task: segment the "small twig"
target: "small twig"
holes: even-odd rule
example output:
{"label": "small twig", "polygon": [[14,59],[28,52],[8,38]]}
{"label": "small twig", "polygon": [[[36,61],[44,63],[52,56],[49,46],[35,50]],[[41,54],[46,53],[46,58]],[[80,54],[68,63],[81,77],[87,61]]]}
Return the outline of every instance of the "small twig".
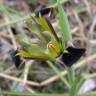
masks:
{"label": "small twig", "polygon": [[83,77],[86,79],[88,79],[96,77],[96,73],[91,73],[93,74],[89,74]]}
{"label": "small twig", "polygon": [[79,25],[80,33],[78,34],[81,34],[82,40],[86,41],[86,38],[84,32],[84,27],[82,22],[79,17],[77,12],[74,10],[73,13],[74,11],[74,15]]}
{"label": "small twig", "polygon": [[26,84],[27,77],[28,75],[29,69],[33,61],[31,60],[29,61],[25,64],[24,77],[24,84]]}
{"label": "small twig", "polygon": [[[18,23],[19,23],[26,20],[30,19],[35,16],[35,13],[30,14],[32,15],[28,15],[20,18],[16,20],[12,20],[9,22],[5,22],[7,23],[0,24],[0,29],[4,27]],[[77,14],[78,13],[86,11],[86,8],[83,8],[79,10],[76,10]],[[57,7],[57,2],[56,4],[55,4],[47,7]],[[64,3],[70,0],[62,0],[63,1],[60,3]]]}
{"label": "small twig", "polygon": [[[61,4],[68,2],[70,0],[61,0]],[[57,7],[57,3],[54,4],[49,6],[50,7]]]}
{"label": "small twig", "polygon": [[11,73],[11,69],[15,68],[14,67],[14,65],[8,68],[4,71],[1,73],[8,73],[6,74]]}
{"label": "small twig", "polygon": [[[86,58],[72,67],[76,68],[75,69],[82,67],[80,66],[85,66],[85,63],[86,65],[88,61],[89,62],[93,60],[94,59],[96,59],[96,54],[93,55]],[[59,79],[59,77],[60,76],[57,75],[53,76],[46,80],[41,82],[40,85],[43,86],[47,85]],[[64,72],[63,70],[60,74],[61,76],[65,76],[67,73],[66,69]]]}
{"label": "small twig", "polygon": [[68,81],[62,76],[59,74],[60,72],[53,64],[51,61],[47,61],[48,64],[54,71],[64,83],[70,90],[70,85]]}
{"label": "small twig", "polygon": [[[90,44],[90,40],[93,40],[94,33],[94,29],[96,24],[96,16],[95,16],[92,21],[92,23],[89,30],[87,38],[88,38],[87,43],[87,55],[90,55],[92,52],[93,51],[92,48],[93,45]],[[87,69],[90,69],[90,66],[88,66],[89,68]]]}
{"label": "small twig", "polygon": [[[10,36],[15,50],[17,49],[17,45],[13,34],[11,29],[9,28],[11,27],[7,27],[8,31]],[[6,23],[9,22],[9,19],[6,15],[5,18]]]}
{"label": "small twig", "polygon": [[91,16],[91,10],[90,5],[88,1],[89,0],[83,0],[87,8],[87,10],[90,16]]}
{"label": "small twig", "polygon": [[29,92],[33,94],[34,93],[36,93],[34,89],[30,88],[29,86],[25,86],[25,87]]}
{"label": "small twig", "polygon": [[[0,29],[4,27],[9,26],[14,24],[19,23],[25,20],[31,19],[32,18],[31,15],[27,15],[27,16],[22,17],[16,20],[12,20],[9,22],[5,22],[7,23],[0,24]],[[32,17],[34,15],[33,13]]]}
{"label": "small twig", "polygon": [[38,86],[39,88],[40,84],[39,83],[32,81],[26,80],[26,82],[24,82],[24,80],[11,76],[10,76],[6,74],[0,73],[0,77],[5,78],[11,80],[15,80],[13,81],[24,83],[34,86]]}

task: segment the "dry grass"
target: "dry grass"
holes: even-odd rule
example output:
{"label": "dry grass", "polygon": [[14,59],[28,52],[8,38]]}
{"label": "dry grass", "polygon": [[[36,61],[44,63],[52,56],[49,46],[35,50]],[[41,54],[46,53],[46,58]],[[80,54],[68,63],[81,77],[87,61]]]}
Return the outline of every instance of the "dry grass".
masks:
{"label": "dry grass", "polygon": [[[15,25],[18,29],[19,27],[22,29],[24,25],[23,19],[20,16],[21,20],[21,22],[20,19],[18,20],[17,14],[15,13],[10,13],[10,14],[6,15],[6,13],[4,14],[0,14],[0,23],[1,21],[0,30],[0,71],[1,71],[0,75],[0,79],[5,85],[6,87],[8,84],[8,89],[10,89],[14,82],[24,83],[26,87],[25,86],[25,90],[32,92],[34,92],[38,89],[43,86],[48,86],[49,84],[53,84],[53,82],[58,80],[59,78],[59,76],[53,72],[51,74],[49,66],[48,68],[45,67],[47,66],[42,66],[42,64],[38,65],[40,62],[35,62],[37,64],[34,64],[34,62],[27,61],[26,62],[25,70],[17,70],[14,66],[12,62],[10,57],[10,53],[13,49],[17,49],[18,44],[17,43],[15,39],[13,32],[12,34],[11,26],[13,26],[15,22],[16,25]],[[82,59],[81,57],[81,61],[75,65],[74,66],[75,69],[79,69],[80,68],[82,69],[84,73],[91,73],[95,74],[96,70],[96,53],[95,55],[96,49],[96,1],[94,0],[74,0],[71,2],[68,0],[65,1],[67,2],[63,1],[62,4],[65,6],[68,17],[69,15],[69,20],[73,36],[73,41],[75,46],[79,47],[83,47],[87,50],[85,55]],[[18,7],[17,10],[21,11],[27,14],[29,13],[30,14],[32,10],[36,8],[36,6],[39,6],[38,2],[33,9],[31,9],[31,5],[32,3],[29,4],[28,2],[24,0],[20,1],[20,4],[18,4],[18,0],[9,1],[11,0],[3,2],[1,2],[0,1],[1,5],[5,4],[8,6],[15,7],[13,6]],[[32,77],[29,76],[28,72],[30,64],[32,64],[33,71],[38,71],[38,70],[40,71],[36,73],[36,77],[34,77],[34,73]],[[57,31],[59,29],[58,26],[58,20],[55,18],[57,18],[54,14],[53,18],[54,17],[52,21],[54,23],[52,23],[54,27]],[[65,69],[63,72],[61,67],[60,74],[60,75],[65,76],[67,73]],[[0,84],[0,90],[4,90],[4,89],[2,86],[4,85]],[[9,27],[8,21],[9,22],[13,20],[17,20],[17,22],[16,21],[11,22]],[[56,8],[57,5],[55,4],[51,6],[53,6]],[[21,75],[22,71],[24,73],[22,77]],[[33,91],[34,86],[36,86],[36,90],[34,89]],[[32,79],[28,80],[26,79],[29,79],[28,76]],[[28,18],[24,18],[24,20],[30,18],[26,17]],[[93,77],[96,77],[96,75],[93,75]],[[26,85],[30,85],[31,87],[31,88],[28,86]],[[8,15],[11,17],[9,19]],[[44,74],[47,73],[47,74],[48,75]],[[44,78],[44,80],[41,79]],[[41,2],[40,0],[39,3]],[[12,3],[13,5],[10,4]],[[47,5],[48,6],[51,4]],[[82,68],[83,65],[83,70]],[[44,73],[41,72],[46,72]],[[12,81],[11,83],[9,82]],[[45,1],[47,0],[43,0]],[[79,2],[76,2],[77,1]],[[55,12],[54,13],[55,15]],[[47,72],[46,71],[47,69]],[[2,79],[3,78],[5,79]],[[36,79],[33,79],[34,78]],[[7,82],[9,83],[6,83]],[[95,87],[96,89],[96,86]]]}

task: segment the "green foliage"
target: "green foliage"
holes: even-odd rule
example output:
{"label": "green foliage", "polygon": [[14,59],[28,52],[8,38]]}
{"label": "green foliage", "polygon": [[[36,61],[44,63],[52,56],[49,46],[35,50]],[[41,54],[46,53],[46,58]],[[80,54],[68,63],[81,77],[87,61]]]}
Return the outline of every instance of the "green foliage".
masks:
{"label": "green foliage", "polygon": [[49,85],[44,87],[40,89],[40,92],[47,93],[58,93],[56,94],[60,93],[60,94],[65,92],[63,91],[67,89],[64,87],[66,87],[63,82],[60,81],[62,80],[59,80],[53,83],[54,84],[49,84]]}
{"label": "green foliage", "polygon": [[64,10],[60,3],[61,0],[57,0],[57,5],[59,14],[58,12],[59,20],[59,22],[62,34],[62,46],[64,49],[64,45],[65,43],[72,44],[72,37],[71,30],[70,29],[68,20],[67,15],[66,15]]}
{"label": "green foliage", "polygon": [[[24,53],[24,50],[19,54],[24,57],[28,57],[28,54],[29,52],[30,54],[29,53],[30,57],[29,55],[30,59],[33,53],[33,57],[32,58],[38,57],[41,58],[45,56],[44,60],[47,57],[48,60],[50,58],[51,60],[54,59],[60,55],[62,51],[65,52],[64,44],[66,43],[66,40],[68,44],[69,42],[72,43],[72,35],[69,27],[67,18],[66,14],[65,14],[63,9],[59,1],[58,2],[59,17],[59,21],[62,33],[62,37],[61,35],[62,40],[59,38],[58,37],[53,27],[47,17],[43,16],[40,14],[38,18],[33,18],[35,22],[36,23],[32,22],[27,23],[27,28],[38,35],[39,38],[40,36],[39,40],[40,38],[41,42],[46,41],[46,36],[45,38],[44,33],[46,34],[47,32],[48,37],[52,38],[48,41],[50,42],[45,43],[45,51],[42,47],[41,50],[39,46],[36,47],[39,47],[35,49],[34,46],[33,46],[30,41],[27,40],[27,39],[20,43],[22,44],[23,43],[27,43],[25,42],[29,43],[30,42],[30,44],[26,44],[23,46],[27,45],[26,48],[28,45],[28,49],[27,52],[28,50],[27,54],[26,52]],[[35,51],[36,50],[37,52],[36,53],[38,53],[39,54],[35,54]],[[27,56],[25,56],[25,54],[26,53]],[[21,41],[23,41],[22,40],[18,40]],[[62,47],[61,45],[62,42]],[[42,54],[44,55],[39,55]],[[21,37],[20,39],[22,39]],[[63,47],[63,51],[62,49]],[[44,46],[44,43],[43,44]]]}
{"label": "green foliage", "polygon": [[45,31],[51,32],[51,36],[52,34],[54,39],[55,38],[58,42],[58,37],[56,33],[51,24],[46,17],[42,16],[41,15],[38,19],[38,23],[43,27]]}
{"label": "green foliage", "polygon": [[22,58],[23,57],[31,59],[38,59],[42,58],[40,59],[52,60],[59,56],[61,52],[61,47],[59,43],[59,39],[49,20],[43,16],[39,16],[38,18],[34,18],[34,21],[33,22],[29,22],[27,23],[27,27],[31,32],[35,33],[39,37],[36,43],[34,44],[31,39],[29,39],[27,35],[23,33],[20,37],[17,37],[17,41],[19,41],[19,43],[23,46],[25,50],[21,50],[19,54],[19,56],[20,54]]}
{"label": "green foliage", "polygon": [[[20,50],[19,54],[16,55],[20,55],[22,57],[29,59],[37,59],[50,60],[49,63],[50,66],[60,78],[65,84],[65,85],[69,91],[68,95],[65,94],[61,95],[62,96],[69,96],[70,93],[70,96],[75,96],[77,95],[78,91],[79,90],[81,85],[83,84],[84,80],[80,80],[80,82],[78,82],[78,78],[80,77],[76,77],[75,71],[74,70],[70,68],[68,71],[68,77],[69,75],[68,81],[62,76],[58,73],[60,73],[59,71],[54,65],[51,61],[52,60],[54,60],[61,55],[63,48],[63,52],[67,52],[66,51],[64,47],[64,45],[67,41],[68,44],[72,44],[72,36],[69,25],[68,20],[68,19],[63,8],[60,3],[60,0],[57,0],[57,5],[59,13],[58,15],[59,17],[59,22],[61,30],[61,34],[62,34],[61,38],[58,37],[53,27],[47,18],[43,17],[44,16],[39,16],[39,18],[33,18],[37,21],[28,22],[27,25],[27,27],[29,30],[39,36],[38,41],[39,42],[33,43],[31,38],[30,38],[24,33],[19,36],[16,37],[17,42],[22,46],[22,50]],[[33,21],[32,17],[30,16],[26,16],[17,20],[11,21],[0,25],[0,29],[1,28],[5,26],[10,25],[14,23],[14,24],[24,20],[29,19],[31,18]],[[50,92],[52,88],[55,92],[56,91],[60,88],[63,89],[64,87],[64,86],[61,82],[60,81],[58,85],[57,83],[53,86],[49,87],[42,91],[46,92]],[[29,93],[28,94],[15,92],[2,92],[2,94],[8,94],[14,96],[24,95],[25,96],[31,96],[33,95]],[[49,94],[34,94],[33,96],[50,96]],[[52,96],[56,96],[56,93],[55,95],[50,95]],[[60,96],[60,95],[61,94],[57,95],[58,96]],[[14,10],[9,10],[12,11]],[[62,87],[63,85],[63,88],[60,87]],[[62,43],[62,47],[61,45]]]}

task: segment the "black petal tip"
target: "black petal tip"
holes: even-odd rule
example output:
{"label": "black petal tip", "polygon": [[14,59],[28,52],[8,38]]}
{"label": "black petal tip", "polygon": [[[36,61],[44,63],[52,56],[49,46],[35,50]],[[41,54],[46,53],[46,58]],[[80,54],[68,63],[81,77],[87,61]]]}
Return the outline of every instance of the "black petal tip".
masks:
{"label": "black petal tip", "polygon": [[54,9],[51,7],[49,8],[43,8],[39,10],[36,11],[35,14],[36,12],[36,17],[39,17],[39,14],[43,16],[46,15],[47,15]]}
{"label": "black petal tip", "polygon": [[79,60],[81,56],[85,53],[86,50],[83,48],[78,48],[68,47],[67,49],[68,53],[63,53],[63,55],[61,57],[61,61],[64,62],[65,65],[69,67],[70,67]]}
{"label": "black petal tip", "polygon": [[15,35],[19,34],[18,33],[15,27],[11,27],[12,33]]}
{"label": "black petal tip", "polygon": [[14,63],[17,69],[19,67],[22,61],[19,55],[16,55],[20,52],[17,50],[15,50],[15,51],[11,53],[11,56],[12,60]]}

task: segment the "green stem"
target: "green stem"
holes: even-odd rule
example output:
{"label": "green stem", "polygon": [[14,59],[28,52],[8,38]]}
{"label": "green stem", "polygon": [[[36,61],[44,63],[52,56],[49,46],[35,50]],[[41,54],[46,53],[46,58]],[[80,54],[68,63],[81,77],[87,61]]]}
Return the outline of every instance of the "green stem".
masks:
{"label": "green stem", "polygon": [[60,78],[65,84],[70,90],[70,85],[64,77],[60,75],[60,71],[55,67],[51,61],[47,61],[47,62],[49,65]]}
{"label": "green stem", "polygon": [[1,93],[0,91],[0,96],[2,95],[6,96],[4,95],[9,96],[69,96],[66,94],[60,94],[62,95],[58,94],[52,94],[40,93],[34,93],[22,92],[10,91],[12,92],[8,91],[2,91]]}
{"label": "green stem", "polygon": [[[55,93],[52,94],[48,93],[50,94],[46,93],[32,93],[34,94],[27,92],[21,92],[7,91],[0,91],[0,96],[2,95],[6,96],[4,95],[9,96],[69,96],[69,94],[63,94],[65,93],[59,94],[53,94]],[[89,93],[85,93],[78,95],[81,96],[96,96],[96,92],[87,92]]]}
{"label": "green stem", "polygon": [[69,67],[71,68],[67,68],[68,74],[68,80],[71,87],[69,91],[70,91],[70,96],[77,96],[76,87],[77,84],[75,75],[75,71],[73,67]]}
{"label": "green stem", "polygon": [[71,86],[73,82],[74,82],[75,78],[75,71],[73,67],[69,67],[71,68],[67,68],[68,74],[68,80],[70,84]]}
{"label": "green stem", "polygon": [[[0,24],[0,29],[4,27],[18,23],[25,20],[31,19],[33,17],[30,15],[26,16],[20,18],[16,20],[13,20],[9,22],[6,22],[2,24]],[[33,16],[34,16],[34,15],[33,14]]]}

